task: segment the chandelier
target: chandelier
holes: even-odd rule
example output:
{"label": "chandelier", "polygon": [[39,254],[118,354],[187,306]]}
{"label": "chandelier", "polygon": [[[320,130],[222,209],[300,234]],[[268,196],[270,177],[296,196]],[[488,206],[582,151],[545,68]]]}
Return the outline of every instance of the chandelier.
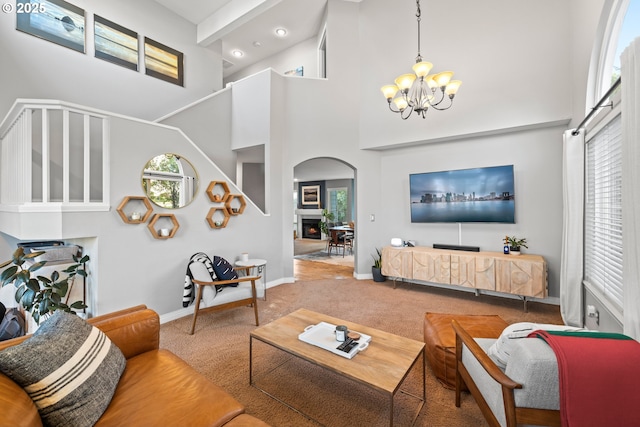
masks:
{"label": "chandelier", "polygon": [[[454,73],[450,71],[445,71],[435,74],[428,74],[433,67],[432,63],[423,61],[420,51],[420,27],[421,17],[420,0],[416,0],[417,10],[416,14],[418,30],[417,37],[418,52],[415,65],[412,67],[414,72],[401,75],[395,79],[395,84],[383,86],[381,89],[388,103],[390,110],[395,113],[400,113],[401,119],[406,120],[414,111],[424,119],[429,107],[438,110],[445,110],[451,107],[455,96],[462,82],[458,80],[451,80]],[[394,98],[398,92],[399,96]]]}

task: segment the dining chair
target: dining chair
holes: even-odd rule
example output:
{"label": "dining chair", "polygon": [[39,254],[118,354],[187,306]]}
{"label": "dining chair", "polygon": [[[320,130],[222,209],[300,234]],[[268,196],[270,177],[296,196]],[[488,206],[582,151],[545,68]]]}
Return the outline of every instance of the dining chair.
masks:
{"label": "dining chair", "polygon": [[344,255],[346,241],[345,243],[345,232],[332,228],[329,229],[330,233],[328,247],[328,254],[331,256],[332,248],[336,248],[336,253],[338,253],[338,248],[342,248],[343,257]]}
{"label": "dining chair", "polygon": [[348,225],[348,227],[352,229],[350,231],[346,231],[344,239],[345,239],[345,244],[346,248],[348,248],[350,252],[350,254],[354,254],[353,253],[355,234],[355,223],[351,220]]}

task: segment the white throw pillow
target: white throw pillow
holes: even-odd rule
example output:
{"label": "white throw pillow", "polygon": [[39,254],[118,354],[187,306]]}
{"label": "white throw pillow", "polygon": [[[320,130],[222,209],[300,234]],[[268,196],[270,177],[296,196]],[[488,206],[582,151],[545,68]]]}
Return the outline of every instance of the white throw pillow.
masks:
{"label": "white throw pillow", "polygon": [[518,339],[525,338],[532,332],[536,330],[550,330],[571,331],[582,330],[584,329],[564,325],[544,324],[525,322],[521,322],[507,326],[492,346],[488,349],[487,353],[501,368],[505,369],[513,349],[514,342]]}

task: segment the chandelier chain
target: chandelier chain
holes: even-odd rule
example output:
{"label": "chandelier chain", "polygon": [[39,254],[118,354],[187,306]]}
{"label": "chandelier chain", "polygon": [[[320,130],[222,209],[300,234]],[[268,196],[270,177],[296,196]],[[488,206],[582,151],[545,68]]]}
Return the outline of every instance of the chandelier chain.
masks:
{"label": "chandelier chain", "polygon": [[416,63],[420,62],[422,61],[420,44],[421,36],[420,27],[421,17],[420,0],[416,0],[417,10],[416,14],[417,22],[417,36],[418,41],[417,45],[418,49],[417,52]]}

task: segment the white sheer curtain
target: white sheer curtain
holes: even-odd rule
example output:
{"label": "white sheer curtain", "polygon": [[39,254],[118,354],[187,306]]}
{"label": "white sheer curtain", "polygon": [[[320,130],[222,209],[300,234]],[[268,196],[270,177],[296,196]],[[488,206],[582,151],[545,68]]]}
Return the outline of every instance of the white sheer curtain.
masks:
{"label": "white sheer curtain", "polygon": [[640,340],[640,186],[640,38],[636,38],[622,53],[621,62],[622,89],[621,93],[622,111],[622,146],[623,160],[622,167],[623,255],[624,299],[624,334]]}
{"label": "white sheer curtain", "polygon": [[560,298],[561,314],[566,325],[583,327],[582,312],[583,245],[584,181],[584,155],[585,150],[584,131],[580,131],[577,135],[573,135],[573,130],[569,130],[564,133],[563,160],[563,228],[561,262],[560,283]]}

